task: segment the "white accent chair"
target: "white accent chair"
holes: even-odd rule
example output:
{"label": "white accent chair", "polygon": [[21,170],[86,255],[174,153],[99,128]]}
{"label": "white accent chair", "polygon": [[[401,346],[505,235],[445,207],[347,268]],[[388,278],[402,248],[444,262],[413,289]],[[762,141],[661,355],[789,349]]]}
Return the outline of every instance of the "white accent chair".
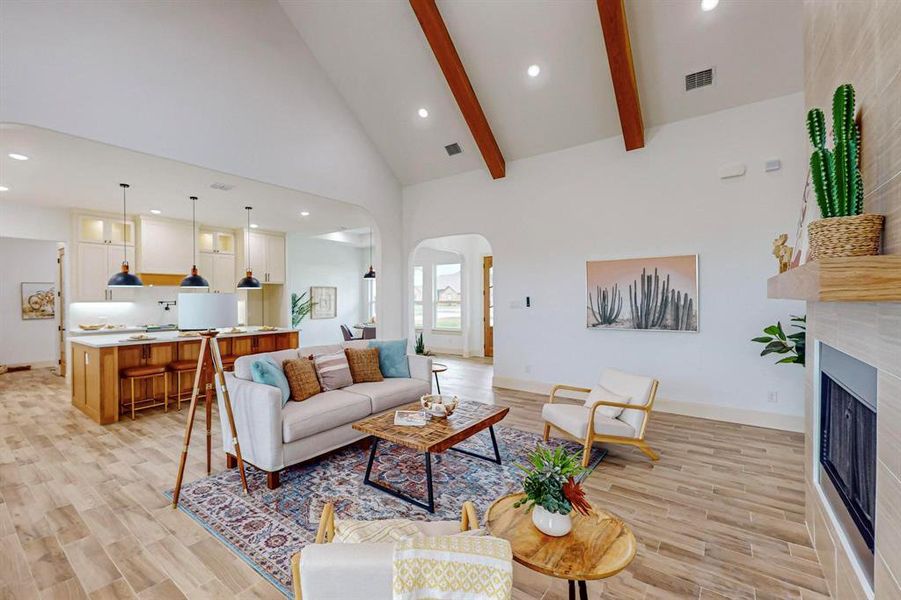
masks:
{"label": "white accent chair", "polygon": [[[332,543],[335,537],[334,506],[330,501],[323,508],[317,532],[315,544],[310,544],[292,557],[292,575],[295,600],[390,600],[393,596],[393,543]],[[460,521],[413,521],[424,536],[444,536],[479,528],[479,518],[473,502],[467,501],[463,503]]]}
{"label": "white accent chair", "polygon": [[[652,460],[658,460],[659,456],[645,441],[645,432],[653,406],[659,382],[651,377],[635,375],[609,368],[602,371],[599,383],[601,389],[622,397],[625,401],[614,401],[602,399],[582,404],[558,403],[558,392],[567,391],[588,394],[591,401],[592,389],[567,385],[556,385],[552,388],[548,403],[542,407],[542,417],[545,421],[544,438],[547,442],[553,427],[583,444],[583,468],[588,466],[593,442],[604,442],[636,446]],[[602,406],[622,410],[615,418],[598,412]]]}

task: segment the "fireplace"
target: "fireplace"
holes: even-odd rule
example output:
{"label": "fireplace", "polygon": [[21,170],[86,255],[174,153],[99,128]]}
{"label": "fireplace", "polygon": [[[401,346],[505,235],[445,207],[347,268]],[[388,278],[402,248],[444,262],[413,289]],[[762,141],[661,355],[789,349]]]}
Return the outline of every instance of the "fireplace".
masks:
{"label": "fireplace", "polygon": [[861,566],[872,582],[875,523],[877,404],[877,372],[875,368],[829,346],[820,344],[820,424],[819,483]]}

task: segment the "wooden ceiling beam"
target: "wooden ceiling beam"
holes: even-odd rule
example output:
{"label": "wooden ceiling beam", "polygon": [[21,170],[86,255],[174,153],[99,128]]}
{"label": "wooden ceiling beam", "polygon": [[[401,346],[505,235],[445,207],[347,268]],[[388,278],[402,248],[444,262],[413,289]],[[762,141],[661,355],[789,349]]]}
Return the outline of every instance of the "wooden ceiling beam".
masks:
{"label": "wooden ceiling beam", "polygon": [[444,22],[434,0],[410,0],[410,4],[418,20],[428,42],[487,166],[492,178],[497,179],[505,176],[505,161]]}
{"label": "wooden ceiling beam", "polygon": [[634,67],[624,0],[597,0],[598,9],[622,130],[627,151],[644,147],[644,129],[637,84]]}

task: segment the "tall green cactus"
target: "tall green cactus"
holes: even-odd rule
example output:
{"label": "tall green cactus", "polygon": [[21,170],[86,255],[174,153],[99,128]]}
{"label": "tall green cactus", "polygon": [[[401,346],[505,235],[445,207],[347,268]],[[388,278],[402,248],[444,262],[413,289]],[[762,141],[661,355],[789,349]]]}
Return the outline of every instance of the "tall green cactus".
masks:
{"label": "tall green cactus", "polygon": [[833,151],[826,148],[825,118],[821,109],[815,108],[808,111],[806,124],[811,143],[814,148],[810,158],[811,178],[820,210],[823,218],[856,215],[862,213],[864,188],[859,167],[860,132],[855,120],[855,94],[852,84],[843,84],[835,90],[832,109],[833,125]]}
{"label": "tall green cactus", "polygon": [[670,279],[668,274],[662,284],[656,268],[653,275],[647,275],[646,269],[642,269],[640,289],[638,282],[633,280],[633,284],[629,286],[630,304],[633,328],[642,329],[648,329],[658,327],[664,323],[670,299]]}
{"label": "tall green cactus", "polygon": [[621,292],[618,288],[618,284],[614,284],[613,288],[609,291],[598,286],[596,288],[596,308],[590,292],[588,294],[589,305],[588,307],[595,321],[594,326],[603,325],[610,325],[617,321],[621,312],[623,301]]}

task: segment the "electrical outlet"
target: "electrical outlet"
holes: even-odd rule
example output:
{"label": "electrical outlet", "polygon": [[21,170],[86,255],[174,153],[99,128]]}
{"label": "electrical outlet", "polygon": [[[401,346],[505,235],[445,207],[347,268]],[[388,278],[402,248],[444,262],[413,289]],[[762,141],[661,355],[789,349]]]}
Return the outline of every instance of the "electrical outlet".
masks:
{"label": "electrical outlet", "polygon": [[778,392],[776,391],[769,391],[767,395],[767,401],[770,403],[778,403]]}

